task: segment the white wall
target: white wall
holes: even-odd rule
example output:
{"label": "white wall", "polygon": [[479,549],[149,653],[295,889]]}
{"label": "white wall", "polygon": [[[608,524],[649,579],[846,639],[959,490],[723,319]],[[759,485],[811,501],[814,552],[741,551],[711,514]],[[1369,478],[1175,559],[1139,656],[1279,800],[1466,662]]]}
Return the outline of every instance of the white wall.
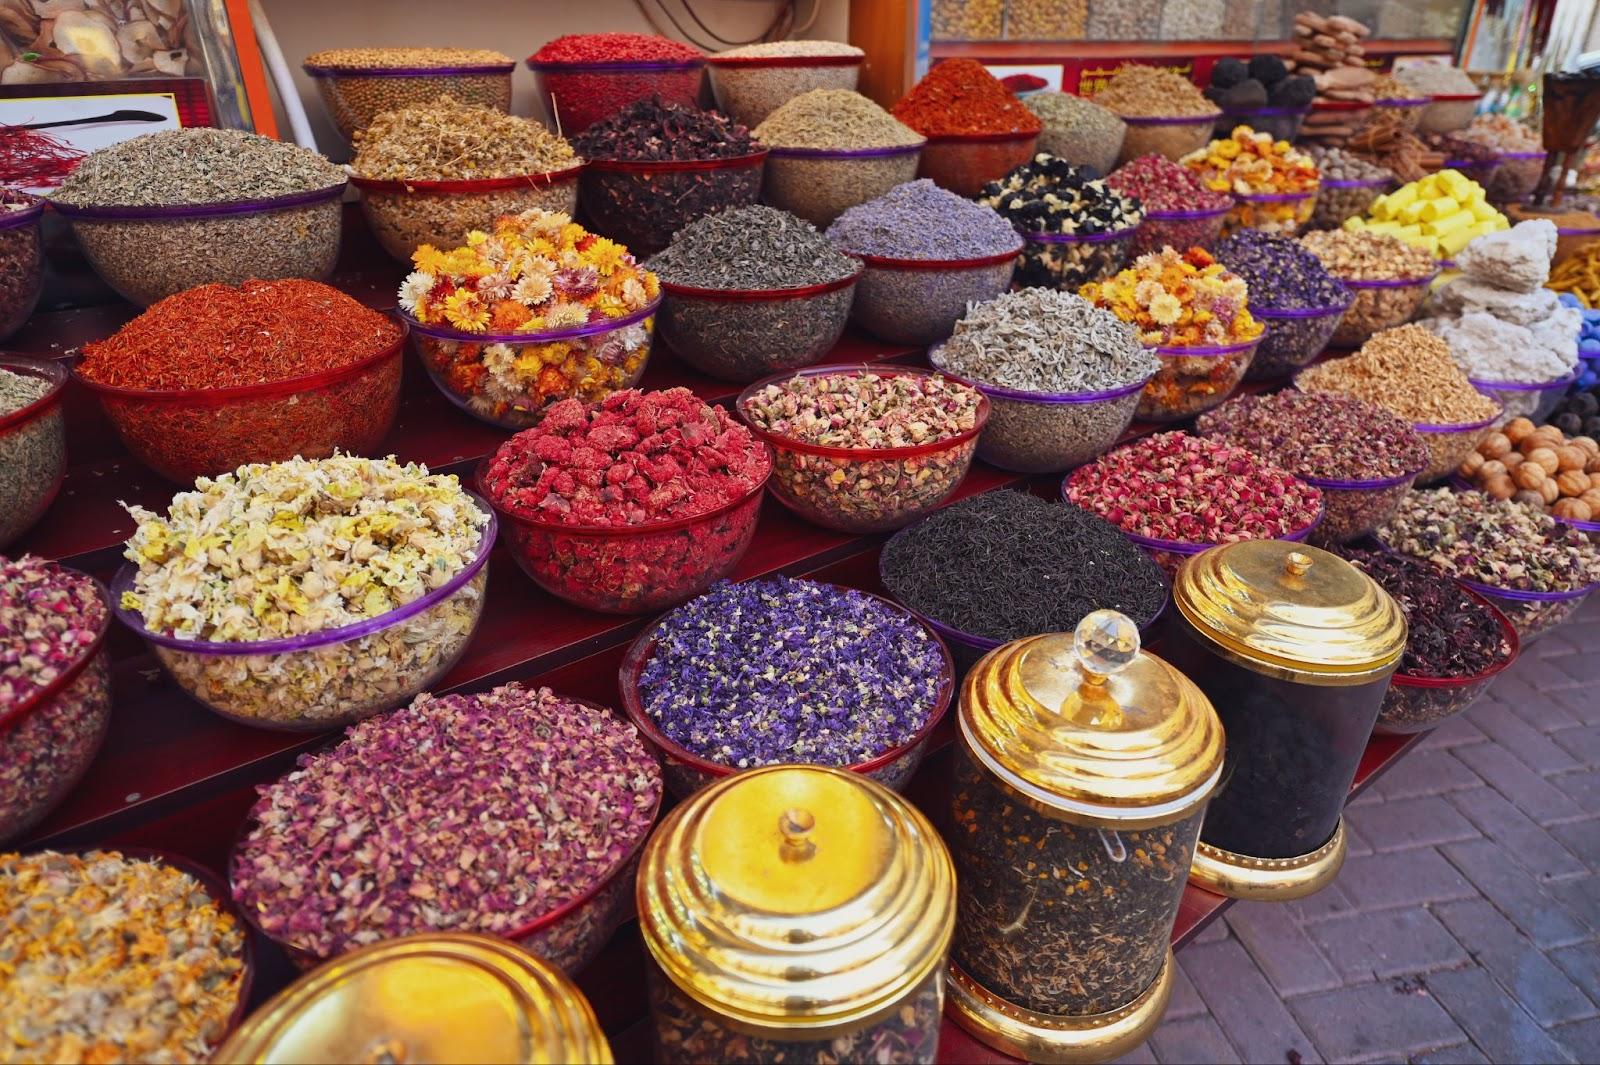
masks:
{"label": "white wall", "polygon": [[[520,61],[554,37],[570,33],[612,31],[655,32],[634,0],[278,0],[261,0],[271,26],[296,77],[296,83],[322,150],[337,160],[347,159],[347,149],[327,118],[312,82],[298,68],[307,54],[323,48],[374,45],[460,46],[498,49],[519,61],[515,77],[514,114],[535,114],[532,76]],[[770,23],[778,7],[774,0],[690,0],[702,20],[721,36],[735,41],[758,35]],[[844,40],[848,34],[849,0],[797,0],[801,23],[816,6],[818,15],[805,37]],[[704,35],[684,16],[681,0],[664,0],[679,22],[702,39]],[[676,37],[657,0],[641,0],[669,34]],[[279,128],[288,137],[288,127],[279,109]]]}

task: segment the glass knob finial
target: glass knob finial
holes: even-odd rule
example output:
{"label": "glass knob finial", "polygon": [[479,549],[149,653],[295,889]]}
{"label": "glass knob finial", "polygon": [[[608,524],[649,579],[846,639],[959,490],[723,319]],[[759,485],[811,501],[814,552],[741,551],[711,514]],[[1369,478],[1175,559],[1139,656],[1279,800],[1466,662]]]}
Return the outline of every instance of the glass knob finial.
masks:
{"label": "glass knob finial", "polygon": [[1084,669],[1090,673],[1105,675],[1118,673],[1132,663],[1140,651],[1141,643],[1138,628],[1128,616],[1114,610],[1102,609],[1090,613],[1081,620],[1075,629],[1074,644],[1075,651]]}

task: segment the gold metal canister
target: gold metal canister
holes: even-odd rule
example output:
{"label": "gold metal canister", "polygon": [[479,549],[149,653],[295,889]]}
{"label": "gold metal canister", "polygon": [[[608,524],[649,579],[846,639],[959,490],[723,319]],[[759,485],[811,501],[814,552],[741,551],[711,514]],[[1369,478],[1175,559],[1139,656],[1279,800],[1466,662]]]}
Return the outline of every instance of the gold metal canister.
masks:
{"label": "gold metal canister", "polygon": [[659,1061],[787,1062],[872,1060],[886,1063],[934,1061],[942,1006],[944,961],[955,918],[955,874],[943,842],[923,815],[886,787],[842,770],[812,766],[770,766],[731,776],[697,793],[665,819],[644,852],[637,888],[641,933],[652,958],[651,999]]}
{"label": "gold metal canister", "polygon": [[1371,578],[1336,555],[1307,546],[1275,540],[1242,542],[1211,549],[1186,561],[1174,581],[1175,630],[1164,646],[1176,665],[1196,679],[1218,710],[1229,738],[1229,763],[1222,788],[1208,811],[1191,878],[1197,883],[1221,894],[1250,899],[1293,899],[1315,892],[1335,878],[1346,852],[1341,812],[1391,678],[1405,648],[1407,631],[1401,608]]}
{"label": "gold metal canister", "polygon": [[214,1054],[213,1062],[298,1065],[324,1062],[501,1063],[508,1065],[613,1065],[609,1045],[587,1000],[559,970],[502,939],[470,934],[424,934],[386,941],[343,955],[300,978],[247,1019]]}
{"label": "gold metal canister", "polygon": [[1075,634],[1051,634],[1014,641],[989,653],[968,675],[961,696],[950,844],[958,871],[958,920],[950,967],[952,1016],[979,1039],[1009,1054],[1041,1062],[1102,1061],[1136,1047],[1160,1021],[1170,993],[1173,963],[1170,940],[1205,806],[1223,771],[1224,736],[1216,714],[1200,689],[1170,664],[1140,649],[1138,629],[1128,617],[1099,610],[1082,620]]}

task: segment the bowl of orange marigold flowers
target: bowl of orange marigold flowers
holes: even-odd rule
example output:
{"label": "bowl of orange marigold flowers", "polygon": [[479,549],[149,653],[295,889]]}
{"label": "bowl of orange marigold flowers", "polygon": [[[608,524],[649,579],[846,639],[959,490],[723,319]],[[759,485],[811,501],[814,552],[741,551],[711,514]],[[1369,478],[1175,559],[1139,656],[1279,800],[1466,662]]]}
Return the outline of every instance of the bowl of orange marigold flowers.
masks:
{"label": "bowl of orange marigold flowers", "polygon": [[424,244],[413,255],[414,270],[402,283],[398,300],[426,370],[444,394],[468,413],[497,426],[518,430],[536,424],[548,406],[567,397],[592,402],[638,384],[650,353],[660,293],[657,277],[640,265],[623,245],[589,232],[565,214],[536,209],[497,219],[491,232],[470,232],[465,245],[446,251]]}
{"label": "bowl of orange marigold flowers", "polygon": [[1265,328],[1248,310],[1248,287],[1243,279],[1230,272],[1205,250],[1194,246],[1181,253],[1170,247],[1138,257],[1134,264],[1109,279],[1081,286],[1080,295],[1136,327],[1141,341],[1154,350],[1162,366],[1146,385],[1136,412],[1137,419],[1166,422],[1183,419],[1220,405],[1234,392],[1251,364]]}
{"label": "bowl of orange marigold flowers", "polygon": [[1181,163],[1196,173],[1209,190],[1234,196],[1235,205],[1224,220],[1224,236],[1241,228],[1255,228],[1275,235],[1292,237],[1305,227],[1314,212],[1321,182],[1320,170],[1312,158],[1284,141],[1245,126],[1236,126],[1229,137],[1217,139],[1182,158]]}

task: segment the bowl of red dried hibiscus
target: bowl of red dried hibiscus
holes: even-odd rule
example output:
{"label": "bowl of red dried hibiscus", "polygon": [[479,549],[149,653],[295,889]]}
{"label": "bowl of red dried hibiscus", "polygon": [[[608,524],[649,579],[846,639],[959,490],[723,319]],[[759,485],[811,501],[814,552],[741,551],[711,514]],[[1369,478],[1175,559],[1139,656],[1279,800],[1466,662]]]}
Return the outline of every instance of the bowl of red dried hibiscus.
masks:
{"label": "bowl of red dried hibiscus", "polygon": [[613,613],[649,613],[687,600],[731,572],[750,545],[772,463],[766,446],[724,410],[704,404],[685,388],[656,392],[620,391],[593,405],[567,399],[551,406],[539,425],[515,435],[479,468],[478,485],[501,517],[512,556],[535,583],[556,597],[589,609]]}

